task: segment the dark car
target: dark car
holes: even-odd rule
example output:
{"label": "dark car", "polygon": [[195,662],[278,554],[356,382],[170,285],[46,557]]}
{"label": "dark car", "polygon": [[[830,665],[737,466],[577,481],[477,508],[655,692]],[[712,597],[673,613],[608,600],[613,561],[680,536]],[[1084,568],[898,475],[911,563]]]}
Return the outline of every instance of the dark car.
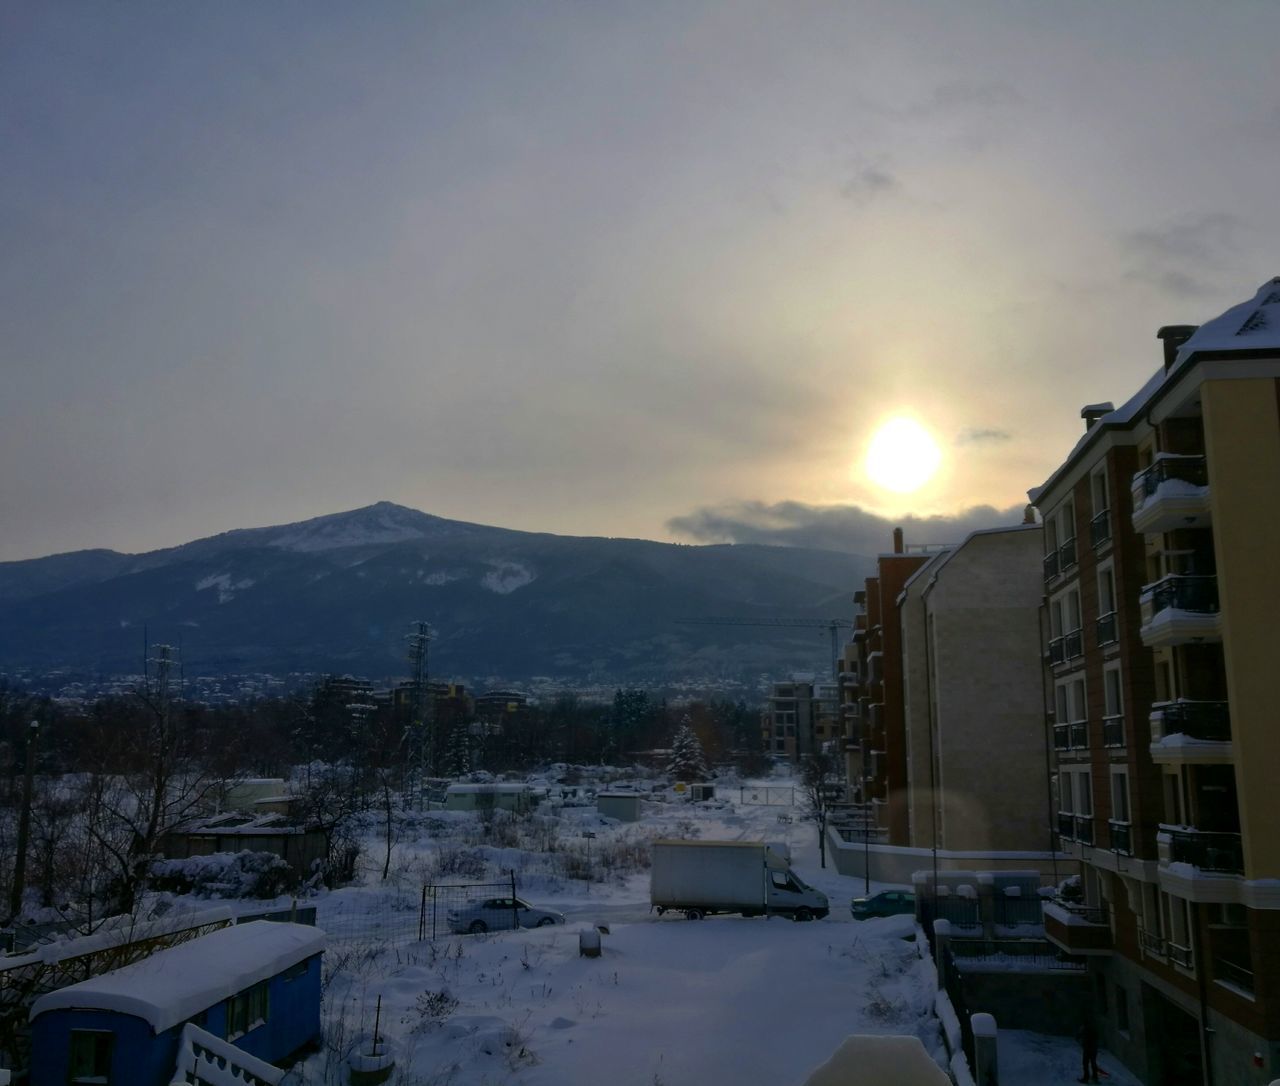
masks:
{"label": "dark car", "polygon": [[851,913],[854,919],[865,919],[873,917],[884,917],[902,914],[915,914],[915,897],[912,890],[885,890],[867,897],[854,898],[851,904]]}

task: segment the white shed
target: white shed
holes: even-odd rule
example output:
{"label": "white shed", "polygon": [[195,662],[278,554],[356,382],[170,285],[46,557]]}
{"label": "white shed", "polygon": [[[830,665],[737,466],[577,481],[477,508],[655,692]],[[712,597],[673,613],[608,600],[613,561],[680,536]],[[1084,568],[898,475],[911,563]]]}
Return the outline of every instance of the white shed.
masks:
{"label": "white shed", "polygon": [[600,815],[624,822],[634,822],[640,820],[641,808],[641,795],[631,792],[599,792],[596,798],[598,811]]}
{"label": "white shed", "polygon": [[504,810],[519,813],[527,811],[535,804],[534,791],[525,783],[460,784],[456,783],[450,785],[445,792],[444,810],[467,811]]}

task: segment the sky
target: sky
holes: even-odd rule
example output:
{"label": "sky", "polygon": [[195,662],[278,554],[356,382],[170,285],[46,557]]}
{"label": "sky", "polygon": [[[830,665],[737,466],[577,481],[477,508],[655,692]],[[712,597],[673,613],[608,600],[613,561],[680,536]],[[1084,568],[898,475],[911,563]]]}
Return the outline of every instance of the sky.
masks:
{"label": "sky", "polygon": [[[389,500],[442,516],[531,530],[685,541],[819,542],[886,533],[903,516],[930,535],[1013,516],[1079,437],[1084,403],[1126,399],[1160,364],[1159,325],[1206,321],[1280,272],[1280,220],[1271,210],[1280,163],[1279,5],[1269,2],[1022,2],[624,3],[17,3],[0,10],[0,561],[97,546],[139,552],[239,527],[281,523]],[[861,462],[877,425],[897,414],[922,422],[944,452],[938,475],[912,495],[893,494],[867,477]]]}

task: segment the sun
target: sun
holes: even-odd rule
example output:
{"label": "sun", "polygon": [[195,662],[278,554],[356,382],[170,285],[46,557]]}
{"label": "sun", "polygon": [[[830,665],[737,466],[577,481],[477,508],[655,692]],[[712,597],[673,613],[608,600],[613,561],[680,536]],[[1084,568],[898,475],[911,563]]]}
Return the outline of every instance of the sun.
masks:
{"label": "sun", "polygon": [[918,490],[931,480],[941,465],[942,451],[932,434],[920,423],[910,417],[899,416],[891,418],[880,425],[871,439],[864,463],[865,474],[878,486],[897,493],[911,493]]}

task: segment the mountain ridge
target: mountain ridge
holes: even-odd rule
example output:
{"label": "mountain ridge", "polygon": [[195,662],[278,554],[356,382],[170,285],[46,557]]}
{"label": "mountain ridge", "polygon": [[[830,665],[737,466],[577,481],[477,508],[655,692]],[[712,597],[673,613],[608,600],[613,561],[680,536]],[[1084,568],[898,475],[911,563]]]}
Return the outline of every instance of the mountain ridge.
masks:
{"label": "mountain ridge", "polygon": [[199,673],[354,670],[379,676],[403,672],[403,636],[413,620],[430,620],[438,633],[431,652],[440,670],[459,676],[553,674],[584,682],[696,676],[732,678],[808,665],[825,656],[803,632],[747,627],[686,627],[679,619],[728,615],[765,622],[772,617],[829,619],[832,604],[850,598],[871,560],[838,552],[741,544],[683,545],[639,539],[560,535],[454,521],[390,502],[280,525],[230,530],[173,547],[130,555],[98,548],[0,564],[0,668],[69,667],[114,671],[137,670],[136,633],[145,625],[153,641],[183,639],[187,664]]}

